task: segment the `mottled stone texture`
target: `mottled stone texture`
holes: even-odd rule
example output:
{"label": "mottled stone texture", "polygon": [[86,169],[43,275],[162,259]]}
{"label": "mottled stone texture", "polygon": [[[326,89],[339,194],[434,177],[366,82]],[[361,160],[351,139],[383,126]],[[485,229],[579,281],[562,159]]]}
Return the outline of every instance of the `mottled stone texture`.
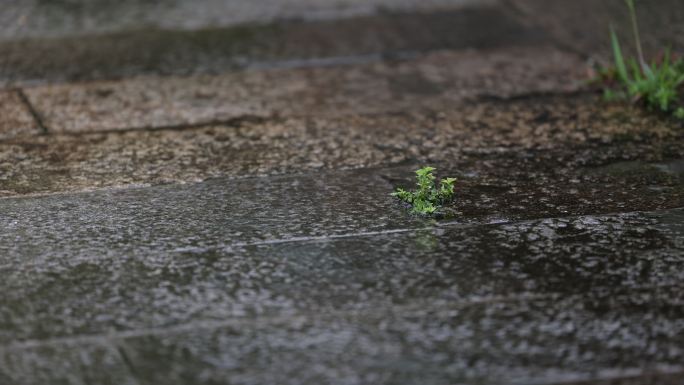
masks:
{"label": "mottled stone texture", "polygon": [[[327,2],[304,0],[250,2],[181,0],[105,2],[16,0],[0,12],[0,19],[25,23],[0,26],[0,82],[22,88],[0,91],[0,385],[196,385],[200,384],[305,385],[522,385],[684,385],[684,131],[680,123],[626,104],[606,104],[587,84],[587,56],[600,57],[606,16],[625,19],[620,1],[533,1],[389,0]],[[417,216],[389,193],[415,184],[414,169],[436,165],[438,177],[456,176],[455,198],[432,216]],[[676,26],[657,23],[662,14],[678,18],[684,2],[639,2],[645,41],[652,49],[656,37],[680,38]],[[207,10],[234,9],[207,25]],[[188,10],[186,22],[174,25],[179,9]],[[46,14],[69,16],[43,25]],[[276,22],[235,26],[236,20]],[[140,10],[122,22],[115,15]],[[139,20],[175,30],[151,29]],[[289,14],[306,20],[283,20]]]}

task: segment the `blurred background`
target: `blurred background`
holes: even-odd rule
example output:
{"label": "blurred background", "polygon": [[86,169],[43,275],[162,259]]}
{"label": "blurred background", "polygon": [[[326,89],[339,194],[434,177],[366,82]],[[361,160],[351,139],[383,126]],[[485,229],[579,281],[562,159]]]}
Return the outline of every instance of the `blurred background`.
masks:
{"label": "blurred background", "polygon": [[[143,74],[176,74],[217,73],[237,68],[264,66],[299,66],[315,59],[317,65],[385,57],[400,57],[430,50],[479,48],[536,43],[547,40],[588,57],[604,58],[608,50],[608,24],[614,23],[625,40],[629,39],[628,16],[623,0],[269,0],[124,0],[115,2],[106,0],[5,0],[0,11],[0,82],[5,85],[99,79],[110,79]],[[678,0],[644,0],[636,2],[646,48],[661,47],[668,44],[681,51],[684,42],[684,3]]]}

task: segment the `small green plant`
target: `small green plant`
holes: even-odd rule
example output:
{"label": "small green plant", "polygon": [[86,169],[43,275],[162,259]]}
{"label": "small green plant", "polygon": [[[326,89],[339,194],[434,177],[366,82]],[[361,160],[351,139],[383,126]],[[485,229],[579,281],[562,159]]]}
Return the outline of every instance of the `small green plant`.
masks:
{"label": "small green plant", "polygon": [[438,188],[435,182],[436,178],[433,173],[436,169],[428,166],[420,169],[416,171],[418,189],[413,191],[408,191],[398,188],[392,195],[412,205],[412,212],[419,214],[433,214],[443,204],[448,202],[453,198],[455,178],[443,178],[440,182]]}
{"label": "small green plant", "polygon": [[684,81],[684,61],[673,58],[668,48],[660,60],[654,60],[649,64],[645,61],[641,44],[635,8],[634,0],[625,0],[629,9],[636,46],[637,58],[625,58],[617,35],[613,27],[610,28],[610,36],[615,64],[614,70],[604,71],[604,76],[617,82],[619,86],[618,90],[608,89],[604,90],[604,97],[608,100],[627,99],[642,103],[650,110],[655,110],[670,114],[679,119],[684,119],[684,106],[681,105],[680,98]]}

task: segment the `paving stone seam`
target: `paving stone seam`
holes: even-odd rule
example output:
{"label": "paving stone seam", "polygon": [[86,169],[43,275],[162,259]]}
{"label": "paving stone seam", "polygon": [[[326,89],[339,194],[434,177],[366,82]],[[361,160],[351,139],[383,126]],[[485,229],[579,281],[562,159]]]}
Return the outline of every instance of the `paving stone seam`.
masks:
{"label": "paving stone seam", "polygon": [[324,172],[366,170],[380,168],[389,168],[398,166],[398,163],[381,163],[368,167],[361,166],[357,167],[341,167],[334,169],[314,170],[302,172],[275,172],[267,174],[256,174],[240,176],[228,176],[208,177],[200,181],[180,182],[169,184],[136,183],[116,186],[84,188],[84,189],[62,191],[30,193],[7,196],[0,196],[0,202],[11,200],[17,200],[36,199],[54,197],[62,197],[72,195],[78,195],[98,193],[123,192],[130,190],[145,189],[166,186],[187,186],[192,184],[203,183],[218,179],[222,179],[228,181],[238,181],[267,178],[272,179],[292,177],[304,177],[314,175],[322,171]]}
{"label": "paving stone seam", "polygon": [[493,94],[483,93],[475,95],[471,98],[467,98],[463,100],[464,104],[472,105],[482,103],[490,103],[492,102],[504,104],[530,100],[554,98],[580,98],[600,94],[598,90],[590,88],[583,87],[578,89],[570,90],[542,91],[531,91],[505,96]]}
{"label": "paving stone seam", "polygon": [[371,237],[375,236],[408,233],[412,232],[433,230],[440,227],[459,228],[463,229],[500,224],[509,224],[514,222],[507,222],[493,221],[491,222],[475,223],[469,224],[457,222],[449,222],[437,223],[432,226],[375,231],[340,234],[332,234],[316,236],[309,236],[267,240],[255,242],[234,243],[229,245],[219,246],[218,248],[228,249],[238,247],[247,247],[267,245],[274,245],[290,243],[314,243],[322,241],[362,237]]}
{"label": "paving stone seam", "polygon": [[139,384],[138,377],[140,377],[140,374],[131,360],[129,356],[125,351],[122,346],[115,346],[114,349],[115,353],[123,363],[125,368],[128,372],[130,376],[128,377],[133,378],[134,384]]}
{"label": "paving stone seam", "polygon": [[[48,134],[49,131],[42,118],[40,114],[33,104],[30,101],[28,97],[22,88],[15,88],[10,90],[16,94],[33,119],[37,127],[38,127],[42,134]],[[28,137],[32,137],[32,135]]]}
{"label": "paving stone seam", "polygon": [[[235,175],[213,176],[207,177],[198,181],[176,181],[166,184],[144,183],[134,183],[101,187],[90,187],[71,190],[35,192],[12,195],[0,196],[0,202],[11,200],[35,199],[97,193],[122,192],[129,190],[156,188],[164,186],[186,186],[220,179],[228,181],[238,181],[260,179],[279,179],[283,178],[315,176],[323,172],[326,173],[389,169],[409,164],[418,167],[420,163],[415,159],[408,159],[397,162],[381,162],[370,165],[346,166],[331,168],[312,169],[298,172],[279,171],[262,173],[255,173],[241,176]],[[52,133],[45,136],[58,136],[65,135],[74,136],[99,135],[98,131],[86,133],[56,134]],[[463,151],[476,150],[498,150],[503,147],[463,147]],[[4,141],[0,138],[0,146],[6,144],[21,144],[25,142],[16,138]],[[504,147],[506,151],[513,152],[527,149],[523,146]],[[238,128],[240,123],[226,126],[230,128]],[[109,134],[116,134],[123,133],[122,131],[114,131]],[[203,124],[197,128],[205,128]],[[236,121],[245,121],[240,119]],[[212,127],[211,123],[208,127]]]}
{"label": "paving stone seam", "polygon": [[[373,117],[405,113],[407,109],[389,109],[381,111],[354,113],[348,113],[332,116],[325,114],[321,115],[293,114],[281,115],[277,113],[265,116],[261,115],[246,114],[227,119],[208,120],[192,123],[185,123],[165,125],[156,125],[134,126],[82,131],[62,131],[56,132],[47,128],[39,113],[29,100],[22,88],[16,88],[22,101],[26,106],[43,133],[49,135],[57,135],[67,137],[77,137],[90,135],[113,134],[123,134],[133,132],[147,132],[195,130],[217,126],[237,127],[244,123],[254,123],[258,124],[277,123],[287,119],[308,119],[312,118],[329,119],[339,116]],[[540,98],[569,97],[581,97],[595,94],[596,90],[586,89],[575,90],[541,91],[537,92],[533,91],[507,96],[503,96],[486,93],[480,93],[469,96],[458,102],[464,105],[476,105],[481,103],[494,102],[505,104]],[[34,137],[33,135],[16,135],[11,137],[0,139],[0,144],[9,144]]]}
{"label": "paving stone seam", "polygon": [[[453,229],[470,229],[479,227],[521,225],[557,219],[601,218],[619,215],[631,215],[635,214],[650,215],[656,215],[661,212],[676,210],[684,210],[684,207],[663,210],[645,211],[630,211],[600,214],[596,215],[591,214],[555,217],[545,217],[521,220],[508,221],[495,219],[488,222],[472,223],[464,223],[455,221],[443,222],[437,222],[430,226],[386,230],[338,234],[330,234],[315,236],[307,236],[265,240],[252,242],[238,242],[207,247],[185,247],[173,249],[167,252],[171,253],[196,252],[223,251],[231,251],[236,248],[298,243],[302,244],[332,241],[339,239],[344,239],[370,237],[385,235],[402,234],[436,230],[440,228]],[[0,266],[0,271],[14,269],[16,264],[5,264]],[[25,267],[37,266],[38,262],[30,262],[21,265]],[[80,259],[72,259],[71,262],[76,262]]]}
{"label": "paving stone seam", "polygon": [[[463,229],[502,224],[513,224],[518,223],[522,224],[529,221],[511,222],[493,221],[491,222],[466,224],[457,222],[453,222],[437,223],[432,226],[375,231],[340,234],[331,234],[316,236],[308,236],[266,240],[254,242],[239,242],[200,248],[198,247],[185,247],[173,249],[167,252],[172,253],[197,252],[222,251],[229,251],[236,248],[275,245],[293,243],[302,243],[302,244],[343,239],[379,236],[383,235],[402,234],[423,231],[428,231],[446,227],[451,228],[459,228]],[[13,269],[17,265],[10,264],[0,265],[0,271]],[[37,266],[40,262],[30,262],[21,265],[25,267]],[[69,260],[76,263],[79,258]]]}
{"label": "paving stone seam", "polygon": [[[326,172],[382,169],[396,167],[400,164],[397,163],[378,163],[371,167],[359,166],[346,166],[333,169],[311,170],[300,172],[276,172],[265,174],[255,174],[240,176],[226,176],[208,177],[200,181],[180,182],[168,184],[135,183],[115,186],[86,188],[82,189],[67,191],[42,192],[12,195],[10,196],[0,196],[0,202],[11,200],[15,200],[36,199],[54,197],[62,197],[72,195],[78,195],[98,193],[121,192],[132,190],[155,188],[166,186],[186,186],[194,184],[203,183],[218,179],[229,181],[238,181],[267,178],[270,179],[313,176],[322,172]],[[88,135],[96,135],[96,133],[89,133]],[[0,139],[0,144],[4,143]]]}
{"label": "paving stone seam", "polygon": [[[244,123],[250,123],[263,124],[271,122],[278,122],[280,118],[275,116],[269,117],[254,115],[243,115],[228,119],[220,120],[208,120],[204,122],[192,123],[187,123],[175,125],[153,126],[143,126],[124,128],[120,128],[92,131],[71,131],[55,132],[47,128],[42,121],[38,112],[33,108],[23,92],[21,91],[20,96],[30,110],[31,114],[40,128],[43,134],[50,136],[77,137],[104,134],[124,134],[132,132],[171,131],[179,131],[201,129],[215,126],[238,127]],[[11,144],[32,139],[36,135],[16,135],[11,137],[0,139],[0,144]],[[296,119],[306,118],[306,116],[288,116],[288,118]]]}

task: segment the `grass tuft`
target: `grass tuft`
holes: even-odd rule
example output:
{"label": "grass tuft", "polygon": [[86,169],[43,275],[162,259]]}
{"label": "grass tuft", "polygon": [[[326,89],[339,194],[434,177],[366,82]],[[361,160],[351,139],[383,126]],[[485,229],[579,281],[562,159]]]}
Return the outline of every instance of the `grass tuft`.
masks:
{"label": "grass tuft", "polygon": [[614,28],[610,25],[610,37],[614,60],[614,70],[604,71],[608,78],[614,80],[618,85],[617,89],[606,88],[603,96],[608,100],[630,100],[645,105],[647,109],[659,111],[673,116],[678,119],[684,119],[684,106],[681,101],[682,89],[684,82],[684,61],[674,58],[669,49],[664,50],[664,54],[658,60],[654,60],[649,64],[644,59],[641,45],[634,1],[630,0],[625,0],[629,9],[638,58],[625,58],[617,35]]}

